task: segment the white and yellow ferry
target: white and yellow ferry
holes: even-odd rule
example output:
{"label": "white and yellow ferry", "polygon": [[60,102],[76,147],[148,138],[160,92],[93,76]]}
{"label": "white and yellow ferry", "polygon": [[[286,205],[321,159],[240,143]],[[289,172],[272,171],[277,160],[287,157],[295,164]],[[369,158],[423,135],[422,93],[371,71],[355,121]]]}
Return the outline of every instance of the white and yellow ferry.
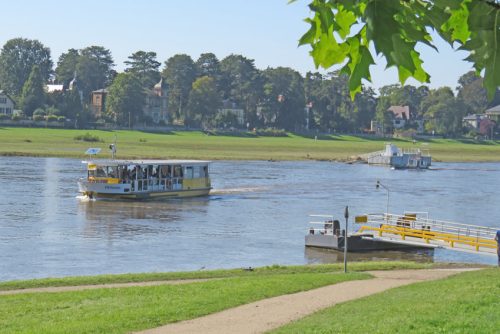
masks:
{"label": "white and yellow ferry", "polygon": [[189,160],[92,160],[83,162],[87,165],[87,177],[78,181],[79,192],[90,198],[146,199],[161,198],[192,197],[208,195],[211,188],[211,183],[209,175],[209,161]]}

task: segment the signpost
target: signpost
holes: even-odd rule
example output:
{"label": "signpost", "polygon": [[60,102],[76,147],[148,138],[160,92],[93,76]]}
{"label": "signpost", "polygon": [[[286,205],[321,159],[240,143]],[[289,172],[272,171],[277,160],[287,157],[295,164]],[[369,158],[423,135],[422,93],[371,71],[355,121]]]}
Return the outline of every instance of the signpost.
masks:
{"label": "signpost", "polygon": [[348,206],[346,206],[345,209],[344,216],[346,220],[345,232],[344,239],[344,273],[347,273],[347,258],[348,240],[348,223],[349,213]]}

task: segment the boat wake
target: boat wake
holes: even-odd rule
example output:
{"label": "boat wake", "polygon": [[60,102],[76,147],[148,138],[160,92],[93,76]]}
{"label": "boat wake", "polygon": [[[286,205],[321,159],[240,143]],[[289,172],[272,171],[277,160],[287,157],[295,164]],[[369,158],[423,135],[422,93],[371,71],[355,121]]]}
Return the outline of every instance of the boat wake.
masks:
{"label": "boat wake", "polygon": [[76,195],[78,196],[74,197],[80,201],[85,202],[89,202],[97,200],[95,198],[91,198],[87,196],[83,195]]}
{"label": "boat wake", "polygon": [[265,191],[268,187],[242,187],[240,188],[234,188],[216,189],[212,189],[210,192],[211,195],[232,194],[244,193],[255,192]]}

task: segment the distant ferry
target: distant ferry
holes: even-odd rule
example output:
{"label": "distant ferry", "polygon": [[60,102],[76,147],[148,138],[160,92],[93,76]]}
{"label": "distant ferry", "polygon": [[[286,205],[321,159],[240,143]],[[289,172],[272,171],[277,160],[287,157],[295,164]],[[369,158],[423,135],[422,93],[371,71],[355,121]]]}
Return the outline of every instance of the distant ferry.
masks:
{"label": "distant ferry", "polygon": [[209,161],[189,160],[93,160],[84,162],[87,166],[87,177],[78,180],[79,192],[90,198],[146,199],[163,198],[191,197],[208,195],[211,189],[211,183],[209,175]]}
{"label": "distant ferry", "polygon": [[386,145],[385,150],[371,153],[366,155],[368,164],[383,165],[389,166],[398,169],[428,169],[431,165],[432,159],[428,151],[423,151],[417,148],[411,149],[400,149],[395,145],[390,143]]}

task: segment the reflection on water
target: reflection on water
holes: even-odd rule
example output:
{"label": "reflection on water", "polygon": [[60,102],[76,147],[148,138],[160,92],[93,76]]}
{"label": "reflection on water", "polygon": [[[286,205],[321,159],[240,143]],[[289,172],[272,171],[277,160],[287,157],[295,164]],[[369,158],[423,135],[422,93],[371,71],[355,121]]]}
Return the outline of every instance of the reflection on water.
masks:
{"label": "reflection on water", "polygon": [[[0,157],[0,276],[1,280],[56,276],[133,272],[170,271],[259,266],[275,264],[294,264],[344,261],[340,252],[304,248],[304,235],[308,227],[309,213],[333,214],[342,218],[345,205],[349,205],[351,215],[385,211],[387,192],[375,189],[376,180],[380,180],[390,188],[390,211],[397,213],[408,211],[428,211],[432,218],[496,227],[500,224],[494,219],[500,215],[498,179],[500,175],[500,164],[434,164],[437,170],[420,172],[396,171],[385,168],[325,162],[214,162],[211,167],[214,190],[210,196],[200,198],[137,202],[129,201],[90,201],[78,197],[76,180],[85,174],[85,166],[77,159]],[[496,258],[436,249],[433,254],[393,252],[364,253],[349,255],[350,260],[373,259],[409,259],[419,261],[461,261],[495,264]]]}

